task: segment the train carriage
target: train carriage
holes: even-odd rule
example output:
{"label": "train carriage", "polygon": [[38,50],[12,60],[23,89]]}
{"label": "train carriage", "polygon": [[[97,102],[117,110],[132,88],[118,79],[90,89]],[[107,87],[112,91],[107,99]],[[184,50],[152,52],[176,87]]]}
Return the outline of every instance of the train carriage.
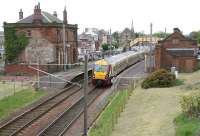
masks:
{"label": "train carriage", "polygon": [[112,56],[111,57],[96,61],[93,68],[93,76],[92,81],[94,85],[99,85],[99,86],[103,85],[104,86],[111,85],[111,79],[116,76],[125,69],[130,66],[136,63],[142,59],[144,55],[144,51],[137,52],[133,51],[129,51],[127,52]]}

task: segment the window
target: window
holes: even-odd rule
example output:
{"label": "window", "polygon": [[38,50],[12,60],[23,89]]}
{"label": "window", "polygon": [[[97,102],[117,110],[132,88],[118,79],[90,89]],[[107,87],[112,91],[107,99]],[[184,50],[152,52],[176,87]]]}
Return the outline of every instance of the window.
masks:
{"label": "window", "polygon": [[30,37],[31,35],[31,30],[28,30],[27,32],[27,36]]}
{"label": "window", "polygon": [[179,44],[179,39],[173,39],[172,42],[174,44]]}
{"label": "window", "polygon": [[95,65],[95,72],[107,72],[108,68],[108,66],[104,65]]}

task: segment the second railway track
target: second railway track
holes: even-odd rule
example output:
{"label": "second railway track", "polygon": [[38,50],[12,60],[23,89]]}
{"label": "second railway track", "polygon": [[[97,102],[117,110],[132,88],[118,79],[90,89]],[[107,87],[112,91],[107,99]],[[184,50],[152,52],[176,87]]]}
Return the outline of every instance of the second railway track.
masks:
{"label": "second railway track", "polygon": [[11,136],[15,135],[24,128],[26,127],[49,111],[60,103],[65,100],[69,97],[78,92],[79,92],[80,89],[81,91],[81,87],[74,85],[72,85],[70,86],[64,90],[51,97],[43,102],[32,108],[26,111],[20,115],[11,120],[5,124],[1,126],[0,127],[0,135],[3,136]]}
{"label": "second railway track", "polygon": [[[82,96],[76,103],[69,108],[67,109],[62,113],[48,126],[39,133],[38,136],[60,136],[64,134],[76,120],[77,119],[78,119],[83,112],[84,102],[84,97]],[[96,89],[96,87],[92,89],[91,89],[88,95],[88,105],[89,105],[102,93],[102,89]]]}

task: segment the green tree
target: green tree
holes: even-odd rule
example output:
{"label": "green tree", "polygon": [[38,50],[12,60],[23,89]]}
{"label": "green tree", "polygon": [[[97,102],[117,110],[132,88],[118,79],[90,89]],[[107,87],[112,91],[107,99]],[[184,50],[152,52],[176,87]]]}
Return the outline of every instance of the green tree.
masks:
{"label": "green tree", "polygon": [[112,48],[113,46],[116,50],[119,46],[119,43],[115,42],[113,42],[112,44]]}
{"label": "green tree", "polygon": [[10,27],[6,27],[5,29],[4,27],[5,39],[5,57],[6,63],[9,62],[13,62],[17,61],[18,56],[25,48],[28,43],[28,39],[25,35],[24,33],[19,33],[17,36],[16,33],[15,29]]}
{"label": "green tree", "polygon": [[194,39],[192,40],[197,40],[199,46],[200,44],[200,31],[194,31],[189,34],[189,38]]}
{"label": "green tree", "polygon": [[165,38],[170,35],[168,34],[170,33],[165,33],[165,32],[160,31],[155,33],[152,35],[160,38]]}
{"label": "green tree", "polygon": [[144,36],[146,35],[142,32],[135,32],[135,37],[138,38],[140,36]]}
{"label": "green tree", "polygon": [[105,43],[101,45],[103,46],[102,47],[103,51],[105,51],[109,50],[110,44]]}
{"label": "green tree", "polygon": [[120,37],[118,32],[117,31],[113,33],[112,36],[114,40],[114,43],[111,44],[116,48],[120,47],[119,46]]}

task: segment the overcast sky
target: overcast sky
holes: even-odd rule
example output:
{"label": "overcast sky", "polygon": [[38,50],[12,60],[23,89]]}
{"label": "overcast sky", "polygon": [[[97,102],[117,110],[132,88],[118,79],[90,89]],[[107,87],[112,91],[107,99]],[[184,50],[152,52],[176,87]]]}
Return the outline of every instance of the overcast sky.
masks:
{"label": "overcast sky", "polygon": [[[165,27],[167,28],[167,32],[172,32],[173,27],[179,27],[183,32],[185,34],[195,30],[200,30],[200,0],[40,0],[41,9],[50,13],[53,13],[53,11],[57,11],[59,18],[62,18],[62,12],[65,5],[67,6],[68,18],[68,22],[72,24],[78,24],[79,29],[79,33],[83,31],[85,27],[91,27],[102,28],[109,31],[110,27],[112,31],[122,31],[126,27],[131,27],[131,22],[133,18],[135,32],[143,31],[148,34],[150,29],[149,27],[151,21],[153,24],[153,32],[158,31],[164,31]],[[11,23],[18,21],[18,13],[20,8],[22,8],[24,13],[24,17],[25,17],[33,13],[33,8],[38,2],[38,0],[1,0],[0,17],[0,22],[1,26],[0,30],[3,30],[2,26],[4,21]]]}

